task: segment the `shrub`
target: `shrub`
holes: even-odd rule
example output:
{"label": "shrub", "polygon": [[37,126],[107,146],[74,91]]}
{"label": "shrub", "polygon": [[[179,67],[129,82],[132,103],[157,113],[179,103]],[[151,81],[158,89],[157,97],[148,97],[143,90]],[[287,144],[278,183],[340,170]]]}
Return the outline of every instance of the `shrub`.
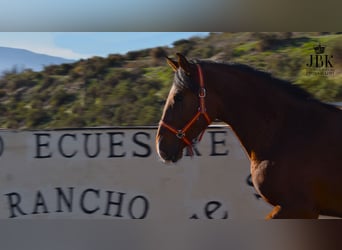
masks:
{"label": "shrub", "polygon": [[76,98],[77,97],[73,94],[71,94],[67,93],[64,89],[60,89],[56,91],[58,92],[54,94],[51,100],[51,104],[54,106],[58,106],[66,104],[71,102],[75,100]]}
{"label": "shrub", "polygon": [[272,48],[278,44],[280,39],[276,36],[278,35],[274,33],[259,33],[258,36],[260,40],[258,44],[257,45],[257,49],[260,51],[264,51],[272,49]]}
{"label": "shrub", "polygon": [[167,56],[167,52],[161,47],[156,47],[158,48],[151,49],[150,54],[151,58],[152,56],[152,60],[154,64],[154,65],[158,65],[161,64],[162,60]]}
{"label": "shrub", "polygon": [[51,118],[47,111],[40,109],[32,109],[27,112],[27,113],[25,121],[25,125],[30,128],[39,126],[45,124],[49,121],[51,120]]}

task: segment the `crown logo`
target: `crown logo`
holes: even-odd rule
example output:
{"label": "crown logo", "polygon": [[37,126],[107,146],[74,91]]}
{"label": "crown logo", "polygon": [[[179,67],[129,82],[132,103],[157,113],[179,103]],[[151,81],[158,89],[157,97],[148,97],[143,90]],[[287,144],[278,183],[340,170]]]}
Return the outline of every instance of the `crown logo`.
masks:
{"label": "crown logo", "polygon": [[316,54],[323,54],[325,50],[325,46],[322,46],[319,42],[319,45],[315,47],[314,48]]}

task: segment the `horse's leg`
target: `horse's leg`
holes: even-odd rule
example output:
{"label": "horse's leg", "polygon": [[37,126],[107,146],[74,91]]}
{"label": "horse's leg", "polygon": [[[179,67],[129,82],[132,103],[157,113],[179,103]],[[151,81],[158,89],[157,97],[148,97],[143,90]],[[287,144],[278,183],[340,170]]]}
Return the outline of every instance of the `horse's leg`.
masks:
{"label": "horse's leg", "polygon": [[282,207],[278,205],[274,207],[274,208],[266,217],[266,219],[317,219],[319,215],[319,212],[311,208],[291,207]]}
{"label": "horse's leg", "polygon": [[278,205],[274,207],[273,210],[264,218],[267,220],[273,219],[276,214],[278,214],[278,213],[281,209],[282,208]]}

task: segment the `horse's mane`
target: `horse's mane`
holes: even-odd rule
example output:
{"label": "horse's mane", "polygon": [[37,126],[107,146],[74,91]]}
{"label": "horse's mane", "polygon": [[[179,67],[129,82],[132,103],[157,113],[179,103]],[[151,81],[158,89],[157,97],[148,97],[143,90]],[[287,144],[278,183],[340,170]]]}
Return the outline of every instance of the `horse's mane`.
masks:
{"label": "horse's mane", "polygon": [[[207,64],[221,66],[226,69],[222,70],[231,70],[255,75],[257,77],[264,78],[266,84],[270,84],[278,88],[282,91],[287,93],[296,98],[305,101],[317,102],[325,106],[337,109],[334,105],[324,103],[317,99],[311,94],[297,85],[294,84],[289,81],[274,77],[271,73],[256,69],[252,67],[245,64],[226,62],[222,62],[207,60],[199,60],[195,59],[190,61],[193,63]],[[178,79],[177,84],[180,88],[188,87],[189,88],[198,91],[198,84],[192,84],[191,81],[187,81],[188,77],[187,75],[179,71],[177,78]]]}

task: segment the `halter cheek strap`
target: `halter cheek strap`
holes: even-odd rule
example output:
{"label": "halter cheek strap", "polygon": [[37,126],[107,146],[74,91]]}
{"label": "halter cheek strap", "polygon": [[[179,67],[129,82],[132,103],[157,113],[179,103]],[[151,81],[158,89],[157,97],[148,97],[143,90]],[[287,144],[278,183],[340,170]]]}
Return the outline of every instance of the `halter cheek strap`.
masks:
{"label": "halter cheek strap", "polygon": [[[160,121],[160,125],[166,128],[174,134],[177,138],[181,140],[188,146],[190,155],[193,156],[193,151],[192,147],[193,143],[187,138],[186,133],[193,125],[198,119],[201,115],[203,115],[208,125],[212,122],[209,116],[206,111],[205,100],[206,94],[206,90],[204,86],[204,82],[202,70],[199,64],[196,64],[198,71],[200,83],[200,87],[198,95],[200,101],[200,105],[197,112],[193,118],[181,129],[180,130],[176,129],[162,120]],[[204,129],[200,134],[198,138],[198,141],[200,141],[205,131]]]}

